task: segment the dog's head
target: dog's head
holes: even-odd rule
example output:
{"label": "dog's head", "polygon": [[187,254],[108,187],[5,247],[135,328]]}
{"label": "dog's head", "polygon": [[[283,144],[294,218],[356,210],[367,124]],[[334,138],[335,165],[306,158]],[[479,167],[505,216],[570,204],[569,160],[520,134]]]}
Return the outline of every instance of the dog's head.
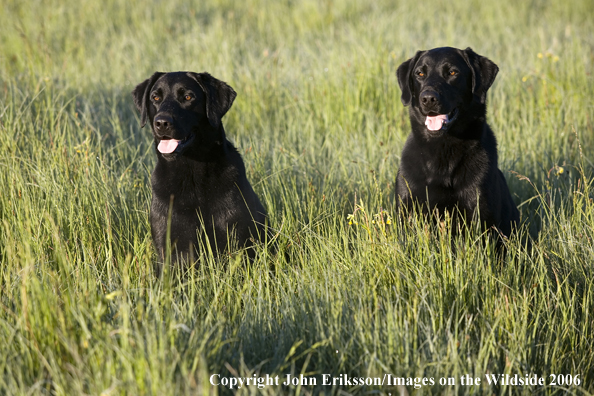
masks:
{"label": "dog's head", "polygon": [[228,85],[206,73],[180,72],[164,73],[156,72],[148,79],[139,84],[132,92],[135,104],[140,113],[142,127],[149,121],[152,129],[158,154],[167,159],[173,159],[180,155],[190,152],[207,152],[215,145],[222,145],[225,140],[224,130],[222,126],[221,119],[230,108],[236,96],[236,92]]}
{"label": "dog's head", "polygon": [[401,99],[405,106],[410,106],[411,123],[415,123],[412,130],[422,130],[425,136],[441,136],[444,132],[462,131],[464,124],[468,124],[478,118],[484,119],[485,115],[486,94],[493,82],[499,70],[496,64],[485,57],[478,55],[470,48],[463,50],[447,47],[423,51],[418,51],[414,57],[401,64],[397,70],[398,81],[402,92]]}

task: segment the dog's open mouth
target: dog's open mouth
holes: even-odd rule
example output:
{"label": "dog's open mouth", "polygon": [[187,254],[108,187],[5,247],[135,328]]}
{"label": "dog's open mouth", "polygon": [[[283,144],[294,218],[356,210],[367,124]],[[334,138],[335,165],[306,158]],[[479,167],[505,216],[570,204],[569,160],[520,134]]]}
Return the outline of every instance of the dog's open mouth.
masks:
{"label": "dog's open mouth", "polygon": [[453,121],[457,118],[458,114],[458,108],[456,108],[448,114],[444,114],[430,115],[435,113],[429,113],[426,118],[425,124],[428,130],[433,131],[446,130]]}
{"label": "dog's open mouth", "polygon": [[179,140],[168,138],[160,140],[160,141],[157,147],[158,151],[164,154],[170,154],[176,152],[180,152],[192,141],[194,136],[192,135],[182,140]]}

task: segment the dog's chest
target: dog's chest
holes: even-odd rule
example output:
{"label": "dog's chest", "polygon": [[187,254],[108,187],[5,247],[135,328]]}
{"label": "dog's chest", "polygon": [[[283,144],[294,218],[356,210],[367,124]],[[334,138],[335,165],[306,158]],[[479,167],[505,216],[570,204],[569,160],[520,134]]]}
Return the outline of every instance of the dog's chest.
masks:
{"label": "dog's chest", "polygon": [[207,223],[212,218],[224,223],[233,216],[232,209],[239,193],[236,172],[233,168],[219,169],[214,170],[207,167],[202,168],[170,169],[156,169],[152,179],[153,201],[153,210],[155,215],[167,216],[170,204],[173,214],[192,222],[197,221],[199,213]]}
{"label": "dog's chest", "polygon": [[456,190],[460,190],[479,185],[487,172],[488,166],[488,160],[486,152],[480,148],[479,144],[465,142],[456,144],[445,144],[419,148],[416,164],[418,175],[423,179],[421,183],[427,187],[431,187]]}
{"label": "dog's chest", "polygon": [[430,154],[426,156],[425,161],[422,161],[422,165],[423,173],[426,185],[437,185],[445,187],[451,187],[455,177],[456,170],[459,164],[459,159],[448,158],[447,156],[439,155],[435,156]]}

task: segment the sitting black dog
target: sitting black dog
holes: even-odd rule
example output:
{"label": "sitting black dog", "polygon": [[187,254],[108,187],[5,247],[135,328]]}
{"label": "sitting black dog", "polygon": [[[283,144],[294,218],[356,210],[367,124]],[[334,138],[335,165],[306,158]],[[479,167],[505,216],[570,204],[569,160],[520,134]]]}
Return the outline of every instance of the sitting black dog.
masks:
{"label": "sitting black dog", "polygon": [[236,93],[230,86],[206,73],[181,72],[167,73],[156,72],[148,79],[138,85],[133,92],[134,101],[141,115],[141,126],[149,121],[152,128],[158,162],[152,175],[152,198],[150,218],[153,241],[162,259],[166,257],[168,222],[170,218],[170,241],[174,249],[172,254],[174,263],[181,257],[186,261],[192,261],[201,241],[203,246],[209,246],[215,255],[227,248],[229,243],[242,247],[251,245],[252,240],[264,239],[266,212],[247,179],[243,160],[235,147],[227,140],[221,120],[233,103]]}
{"label": "sitting black dog", "polygon": [[402,92],[401,99],[403,104],[410,107],[409,112],[412,131],[406,142],[402,153],[400,167],[396,179],[396,197],[400,206],[411,207],[416,203],[420,203],[425,213],[437,211],[462,216],[464,222],[470,220],[478,208],[482,224],[487,228],[495,227],[507,237],[519,221],[519,212],[511,196],[504,176],[498,168],[497,143],[494,135],[486,120],[486,95],[499,70],[496,64],[468,48],[464,50],[445,47],[424,51],[418,51],[413,58],[402,63],[397,70],[398,81]]}

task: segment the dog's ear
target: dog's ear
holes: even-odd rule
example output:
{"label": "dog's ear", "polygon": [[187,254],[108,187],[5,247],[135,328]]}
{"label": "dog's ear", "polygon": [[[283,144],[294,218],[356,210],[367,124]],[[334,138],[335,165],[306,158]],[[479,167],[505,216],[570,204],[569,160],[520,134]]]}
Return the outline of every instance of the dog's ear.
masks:
{"label": "dog's ear", "polygon": [[132,92],[132,93],[136,107],[140,113],[141,119],[141,127],[144,127],[147,121],[149,100],[149,95],[152,88],[155,83],[161,76],[166,74],[161,72],[155,72],[150,78],[137,85],[135,89]]}
{"label": "dog's ear", "polygon": [[486,103],[486,93],[493,83],[498,73],[499,69],[497,65],[487,58],[477,54],[469,47],[461,52],[467,64],[470,68],[472,72],[472,93],[479,98],[480,103]]}
{"label": "dog's ear", "polygon": [[237,95],[233,88],[224,82],[217,79],[205,72],[201,73],[196,73],[190,72],[187,74],[198,83],[202,89],[206,97],[206,114],[210,124],[217,129],[221,124],[221,119],[231,107]]}
{"label": "dog's ear", "polygon": [[412,74],[418,60],[422,54],[427,51],[417,51],[414,57],[402,63],[398,68],[396,73],[398,80],[399,85],[402,91],[401,100],[404,106],[409,106],[412,100],[413,96]]}

